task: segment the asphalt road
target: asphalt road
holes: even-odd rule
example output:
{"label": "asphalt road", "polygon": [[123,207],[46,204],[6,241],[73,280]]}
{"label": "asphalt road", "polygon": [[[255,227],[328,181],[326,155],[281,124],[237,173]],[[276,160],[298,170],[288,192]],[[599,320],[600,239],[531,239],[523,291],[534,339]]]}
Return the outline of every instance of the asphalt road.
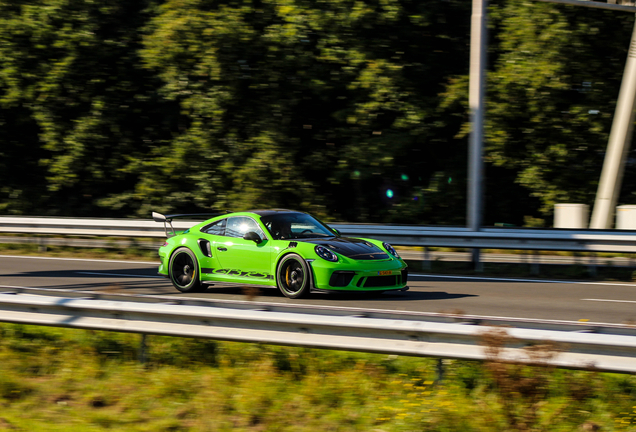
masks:
{"label": "asphalt road", "polygon": [[[257,290],[255,300],[276,303],[295,303],[407,311],[460,313],[487,316],[597,322],[602,323],[623,323],[636,324],[636,284],[605,282],[563,282],[557,281],[425,275],[409,276],[410,291],[369,295],[312,293],[309,298],[300,300],[287,299],[275,289],[264,288]],[[251,299],[254,292],[243,287],[216,285],[210,287],[205,293],[183,294],[175,290],[167,279],[156,275],[157,263],[140,262],[0,256],[0,287],[31,287],[111,292],[116,293],[167,295],[235,300]]]}

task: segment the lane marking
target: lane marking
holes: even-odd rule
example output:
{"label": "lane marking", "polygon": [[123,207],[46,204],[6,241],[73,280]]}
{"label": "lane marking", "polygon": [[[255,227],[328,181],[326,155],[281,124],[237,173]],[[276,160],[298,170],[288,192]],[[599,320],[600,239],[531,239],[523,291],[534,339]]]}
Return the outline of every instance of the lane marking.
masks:
{"label": "lane marking", "polygon": [[623,283],[603,282],[572,281],[562,280],[553,280],[531,279],[500,278],[490,277],[468,276],[439,275],[431,274],[420,274],[412,273],[408,276],[428,277],[433,278],[460,279],[466,279],[473,280],[514,282],[533,283],[544,283],[567,284],[596,285],[622,286],[627,287],[636,287],[636,284]]}
{"label": "lane marking", "polygon": [[90,275],[111,276],[127,277],[140,278],[162,278],[163,280],[163,277],[159,276],[139,275],[127,274],[113,273],[93,272],[92,272],[76,272],[74,273],[81,274]]}
{"label": "lane marking", "polygon": [[[443,275],[411,273],[412,276],[435,278],[454,279],[459,279],[508,282],[533,283],[548,283],[569,284],[592,285],[622,286],[627,287],[636,287],[636,284],[621,283],[599,282],[574,281],[556,280],[528,279],[501,278],[472,276],[465,276]],[[140,264],[154,266],[159,265],[159,262],[139,261],[113,260],[88,259],[78,258],[45,257],[29,256],[22,256],[0,255],[0,257],[7,258],[39,259],[48,260],[77,261],[93,262]],[[156,278],[161,276],[152,276]]]}
{"label": "lane marking", "polygon": [[75,258],[49,257],[25,256],[0,255],[0,257],[5,258],[14,258],[33,259],[52,260],[75,261],[98,262],[119,263],[142,264],[151,265],[155,266],[160,264],[159,262],[143,261],[114,260],[97,259]]}
{"label": "lane marking", "polygon": [[630,303],[636,303],[636,301],[628,300],[620,300],[602,299],[582,299],[580,300],[587,301],[608,302]]}
{"label": "lane marking", "polygon": [[[463,317],[470,318],[476,317],[485,320],[490,319],[537,323],[542,323],[547,322],[559,324],[582,324],[581,320],[576,321],[566,320],[526,318],[489,315],[476,315],[468,314]],[[326,306],[327,309],[351,311],[352,312],[359,311],[362,313],[376,312],[380,313],[403,312],[410,312],[401,310],[393,309],[356,308],[339,306]],[[164,295],[141,295],[151,298],[170,298],[170,300],[180,299],[191,300],[207,300],[207,297],[168,297]],[[0,289],[5,288],[53,290],[57,292],[62,290],[58,288],[52,288],[42,287],[44,288],[4,285],[0,285]],[[605,325],[614,326],[618,323],[602,322],[592,322],[586,321],[585,325]],[[448,314],[436,312],[423,312],[423,314],[431,316],[444,316]],[[254,305],[253,301],[229,300],[228,303],[240,303]],[[267,306],[275,306],[288,307],[291,303],[273,303],[267,303]],[[227,300],[217,299],[210,299],[214,302],[224,303]],[[298,306],[302,307],[307,304],[299,302]],[[71,290],[71,292],[84,292],[81,290]],[[14,293],[4,293],[0,292],[0,295],[12,294]],[[87,293],[94,292],[99,291],[87,291]],[[592,299],[583,299],[586,300],[594,300]],[[417,313],[418,311],[410,311]]]}

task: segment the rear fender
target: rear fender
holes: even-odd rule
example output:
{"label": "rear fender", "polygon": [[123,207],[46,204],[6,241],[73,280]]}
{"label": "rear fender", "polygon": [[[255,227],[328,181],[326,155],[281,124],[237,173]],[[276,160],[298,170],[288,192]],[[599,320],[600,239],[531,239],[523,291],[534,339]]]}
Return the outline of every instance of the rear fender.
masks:
{"label": "rear fender", "polygon": [[187,235],[180,235],[170,239],[173,244],[173,248],[167,260],[168,266],[171,259],[177,249],[181,247],[185,247],[191,250],[194,254],[197,259],[197,263],[199,274],[200,276],[202,274],[201,269],[202,267],[206,267],[207,262],[202,262],[208,258],[203,255],[199,246],[197,242],[197,238],[192,237]]}

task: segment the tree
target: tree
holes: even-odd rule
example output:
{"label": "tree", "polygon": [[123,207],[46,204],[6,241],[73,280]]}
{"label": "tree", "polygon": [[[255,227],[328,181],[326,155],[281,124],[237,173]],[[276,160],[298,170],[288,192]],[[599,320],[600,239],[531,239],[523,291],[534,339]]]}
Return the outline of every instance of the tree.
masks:
{"label": "tree", "polygon": [[[488,76],[487,93],[486,157],[489,165],[515,174],[515,181],[540,201],[539,214],[545,218],[551,215],[556,202],[579,202],[592,204],[597,185],[632,28],[633,18],[619,13],[533,2],[502,1],[494,4],[491,12],[493,32],[490,54],[494,62]],[[449,87],[447,104],[460,100],[465,92],[465,80],[457,79]],[[499,194],[498,189],[488,194]]]}
{"label": "tree", "polygon": [[[148,27],[142,55],[146,63],[164,82],[162,95],[182,106],[182,121],[178,136],[158,151],[163,155],[148,162],[147,171],[153,173],[140,184],[145,193],[158,184],[150,201],[160,204],[165,192],[174,205],[238,209],[274,205],[304,209],[350,220],[378,220],[398,217],[400,205],[414,208],[406,219],[422,217],[421,199],[434,172],[455,156],[452,148],[439,146],[448,140],[434,135],[444,127],[434,113],[446,73],[466,69],[468,60],[457,56],[457,52],[466,52],[465,35],[468,15],[448,26],[447,21],[468,7],[459,1],[423,5],[418,2],[388,0],[365,2],[334,0],[316,3],[302,0],[245,2],[235,1],[171,0],[160,6]],[[397,183],[393,199],[384,195],[391,183]],[[183,194],[183,180],[190,184],[192,193]]]}
{"label": "tree", "polygon": [[[34,201],[44,207],[29,206],[26,198],[19,207],[9,202],[4,206],[10,211],[33,211],[39,214],[64,214],[78,216],[130,212],[108,200],[106,209],[101,201],[110,196],[131,192],[139,176],[129,169],[137,157],[146,153],[154,140],[165,138],[165,120],[153,114],[160,111],[163,103],[153,96],[153,77],[140,66],[137,54],[140,36],[138,31],[144,20],[146,3],[111,0],[93,3],[74,0],[40,0],[36,1],[0,1],[0,88],[5,140],[10,144],[11,162],[21,169],[20,158],[25,156],[30,165],[25,167],[39,182],[36,188],[40,198]],[[6,126],[10,119],[17,116],[22,127]],[[22,184],[29,184],[24,173],[19,177]]]}

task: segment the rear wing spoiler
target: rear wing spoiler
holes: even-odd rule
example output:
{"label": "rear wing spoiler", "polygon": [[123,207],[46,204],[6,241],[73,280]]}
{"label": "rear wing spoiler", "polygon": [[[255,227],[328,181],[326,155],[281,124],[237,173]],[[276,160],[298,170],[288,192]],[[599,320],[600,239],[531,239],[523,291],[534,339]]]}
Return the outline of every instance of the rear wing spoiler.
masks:
{"label": "rear wing spoiler", "polygon": [[[225,214],[228,212],[216,213],[206,213],[186,214],[182,214],[164,215],[157,212],[152,212],[152,218],[157,222],[163,222],[164,226],[166,237],[172,237],[176,235],[176,231],[172,225],[172,220],[177,218],[194,219],[209,219],[209,218]],[[168,232],[168,224],[170,227],[171,233]]]}

